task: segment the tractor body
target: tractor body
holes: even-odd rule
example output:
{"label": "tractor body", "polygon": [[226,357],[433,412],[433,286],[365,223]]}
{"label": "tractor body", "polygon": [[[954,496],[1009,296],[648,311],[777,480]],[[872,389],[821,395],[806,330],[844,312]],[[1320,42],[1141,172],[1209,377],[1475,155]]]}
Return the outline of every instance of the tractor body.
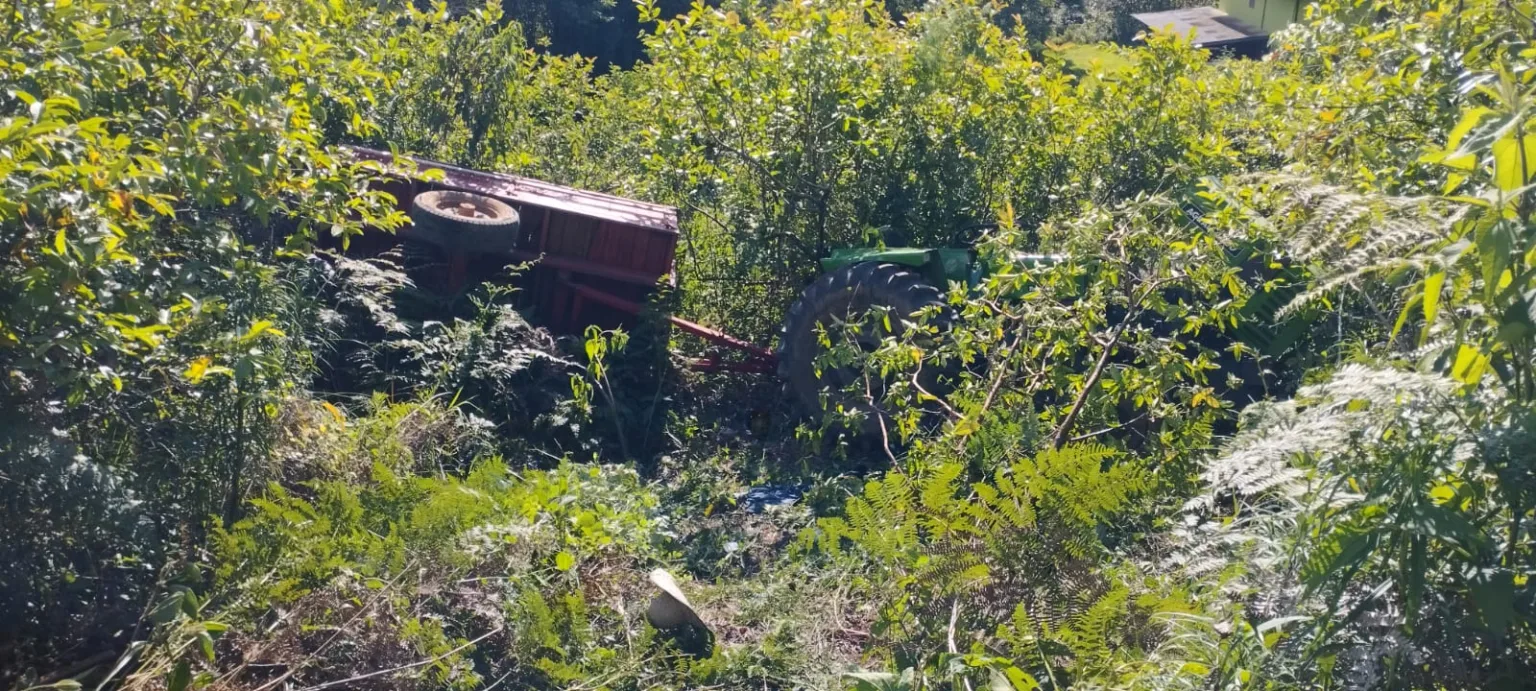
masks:
{"label": "tractor body", "polygon": [[[974,289],[987,272],[987,264],[979,261],[975,249],[961,248],[864,247],[834,250],[819,262],[822,272],[828,273],[866,262],[898,265],[920,275],[929,283],[941,289],[954,281]],[[1305,334],[1310,322],[1304,318],[1276,319],[1277,313],[1295,292],[1297,284],[1293,274],[1287,288],[1258,293],[1250,297],[1239,312],[1239,322],[1233,333],[1233,340],[1240,341],[1265,357],[1278,357]],[[1050,266],[1067,260],[1065,255],[1019,253],[1009,257],[1009,263],[1026,268]],[[1231,265],[1259,271],[1256,251],[1249,248],[1227,257]]]}
{"label": "tractor body", "polygon": [[[845,408],[864,408],[873,417],[881,414],[870,401],[840,398],[831,390],[852,380],[856,373],[819,368],[814,361],[822,333],[839,324],[848,324],[870,309],[883,308],[909,313],[931,305],[955,317],[942,292],[955,282],[974,290],[987,275],[990,262],[980,261],[976,249],[964,248],[865,247],[835,250],[819,261],[823,275],[805,289],[786,317],[778,355],[778,371],[802,406],[812,414],[832,404]],[[1268,359],[1280,359],[1307,333],[1312,321],[1302,314],[1279,320],[1279,311],[1299,287],[1300,274],[1295,269],[1271,267],[1257,247],[1248,247],[1229,253],[1226,261],[1253,279],[1284,278],[1279,289],[1257,292],[1246,301],[1231,332],[1209,335],[1207,345],[1222,351],[1229,343],[1240,343],[1248,350]],[[1017,253],[1007,258],[1009,264],[1023,268],[1049,267],[1069,260],[1063,255]],[[1196,207],[1185,208],[1186,217],[1199,226],[1201,215]],[[1239,365],[1234,355],[1233,367],[1258,371],[1252,364]],[[1244,371],[1245,379],[1256,375]]]}

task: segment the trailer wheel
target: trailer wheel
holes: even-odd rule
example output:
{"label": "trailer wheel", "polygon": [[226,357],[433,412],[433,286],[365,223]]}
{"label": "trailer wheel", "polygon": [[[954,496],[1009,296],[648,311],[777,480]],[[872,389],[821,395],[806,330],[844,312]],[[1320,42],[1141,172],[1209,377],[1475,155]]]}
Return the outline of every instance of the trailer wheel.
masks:
{"label": "trailer wheel", "polygon": [[[865,412],[865,433],[879,434],[879,420],[884,414],[870,403],[869,397],[853,395],[843,389],[861,379],[862,373],[854,366],[823,369],[818,375],[815,361],[822,350],[818,332],[824,328],[830,337],[837,338],[842,325],[859,321],[874,307],[889,307],[893,316],[908,316],[926,307],[945,304],[941,292],[904,266],[866,261],[826,273],[805,289],[787,313],[780,339],[779,374],[793,398],[805,412],[814,416],[838,407]],[[857,335],[859,346],[867,351],[878,345],[882,333]],[[923,383],[925,388],[938,386],[938,372],[927,372]],[[884,394],[884,382],[879,382],[872,396],[876,401]],[[899,320],[891,319],[892,331],[899,335],[904,327]],[[941,320],[952,320],[952,313],[945,307]]]}
{"label": "trailer wheel", "polygon": [[401,230],[402,238],[436,246],[450,252],[493,253],[509,252],[515,249],[520,227],[520,216],[514,208],[498,199],[454,190],[438,190],[418,194],[413,200],[411,214],[412,225]]}

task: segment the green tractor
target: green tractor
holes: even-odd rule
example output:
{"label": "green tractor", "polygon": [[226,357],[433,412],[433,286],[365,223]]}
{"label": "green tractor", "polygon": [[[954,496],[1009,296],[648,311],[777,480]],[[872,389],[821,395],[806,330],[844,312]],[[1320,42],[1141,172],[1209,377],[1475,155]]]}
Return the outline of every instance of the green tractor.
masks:
{"label": "green tractor", "polygon": [[[820,415],[825,404],[867,410],[868,401],[858,401],[843,392],[863,374],[854,366],[817,368],[823,331],[830,334],[840,325],[855,322],[874,308],[887,308],[896,314],[909,315],[931,306],[946,304],[944,287],[955,281],[975,289],[987,271],[975,250],[960,248],[854,248],[837,250],[819,262],[824,273],[806,287],[788,311],[781,334],[778,356],[778,372],[796,403],[810,415]],[[1310,323],[1302,317],[1276,322],[1275,315],[1293,292],[1288,289],[1254,294],[1240,310],[1238,327],[1228,336],[1263,356],[1279,359],[1305,333]],[[1013,256],[1010,260],[1026,267],[1047,266],[1065,261],[1061,255],[1033,254]],[[1232,266],[1254,266],[1257,253],[1251,250],[1227,256]],[[866,352],[878,343],[878,334],[854,336]],[[1199,210],[1186,207],[1185,214],[1198,224]],[[1246,380],[1255,377],[1257,371],[1231,372]],[[1260,397],[1253,391],[1247,391],[1248,399]],[[941,315],[949,308],[939,307]]]}

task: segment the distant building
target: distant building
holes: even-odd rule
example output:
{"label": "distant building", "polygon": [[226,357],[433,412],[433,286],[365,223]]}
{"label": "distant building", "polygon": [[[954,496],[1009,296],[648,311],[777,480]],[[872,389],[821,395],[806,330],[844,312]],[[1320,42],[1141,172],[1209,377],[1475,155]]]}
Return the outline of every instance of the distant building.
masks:
{"label": "distant building", "polygon": [[1195,46],[1257,58],[1265,52],[1270,34],[1283,29],[1301,18],[1302,4],[1297,0],[1221,0],[1216,7],[1189,8],[1158,12],[1136,13],[1131,16],[1151,29],[1169,30],[1180,35],[1187,35],[1193,30]]}

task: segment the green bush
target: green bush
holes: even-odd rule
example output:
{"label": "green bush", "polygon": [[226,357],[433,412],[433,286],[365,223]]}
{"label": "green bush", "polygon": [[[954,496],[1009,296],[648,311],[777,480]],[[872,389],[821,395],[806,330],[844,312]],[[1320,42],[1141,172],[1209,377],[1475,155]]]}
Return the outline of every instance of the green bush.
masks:
{"label": "green bush", "polygon": [[[1127,590],[1105,579],[1098,566],[1109,554],[1098,531],[1102,526],[1124,519],[1151,484],[1149,475],[1134,464],[1112,462],[1116,454],[1106,447],[1074,446],[1009,461],[985,481],[963,484],[964,465],[934,465],[915,478],[893,472],[867,483],[862,494],[847,501],[843,516],[822,518],[800,538],[802,546],[866,569],[860,580],[879,602],[880,616],[872,630],[876,643],[886,645],[898,669],[935,664],[927,658],[946,649],[952,654],[997,650],[999,645],[1051,646],[1050,656],[1094,658],[1111,655],[1105,642],[1111,626],[1127,617]],[[1024,647],[1015,664],[1040,679],[1068,674],[1066,661],[1035,666],[1035,649]],[[1099,660],[1085,659],[1073,663],[1086,672]]]}
{"label": "green bush", "polygon": [[160,571],[173,559],[191,557],[210,516],[238,519],[248,488],[261,484],[284,402],[306,384],[318,351],[334,335],[324,319],[324,298],[307,291],[317,268],[302,259],[321,233],[346,237],[368,226],[390,229],[404,222],[390,198],[367,185],[380,171],[342,156],[330,145],[339,137],[367,137],[374,128],[364,117],[388,86],[389,34],[401,30],[392,13],[307,2],[214,2],[28,3],[0,16],[0,87],[0,291],[11,297],[0,308],[0,405],[4,405],[4,555],[9,563],[0,604],[7,655],[47,665],[67,635],[93,654],[131,626]]}

